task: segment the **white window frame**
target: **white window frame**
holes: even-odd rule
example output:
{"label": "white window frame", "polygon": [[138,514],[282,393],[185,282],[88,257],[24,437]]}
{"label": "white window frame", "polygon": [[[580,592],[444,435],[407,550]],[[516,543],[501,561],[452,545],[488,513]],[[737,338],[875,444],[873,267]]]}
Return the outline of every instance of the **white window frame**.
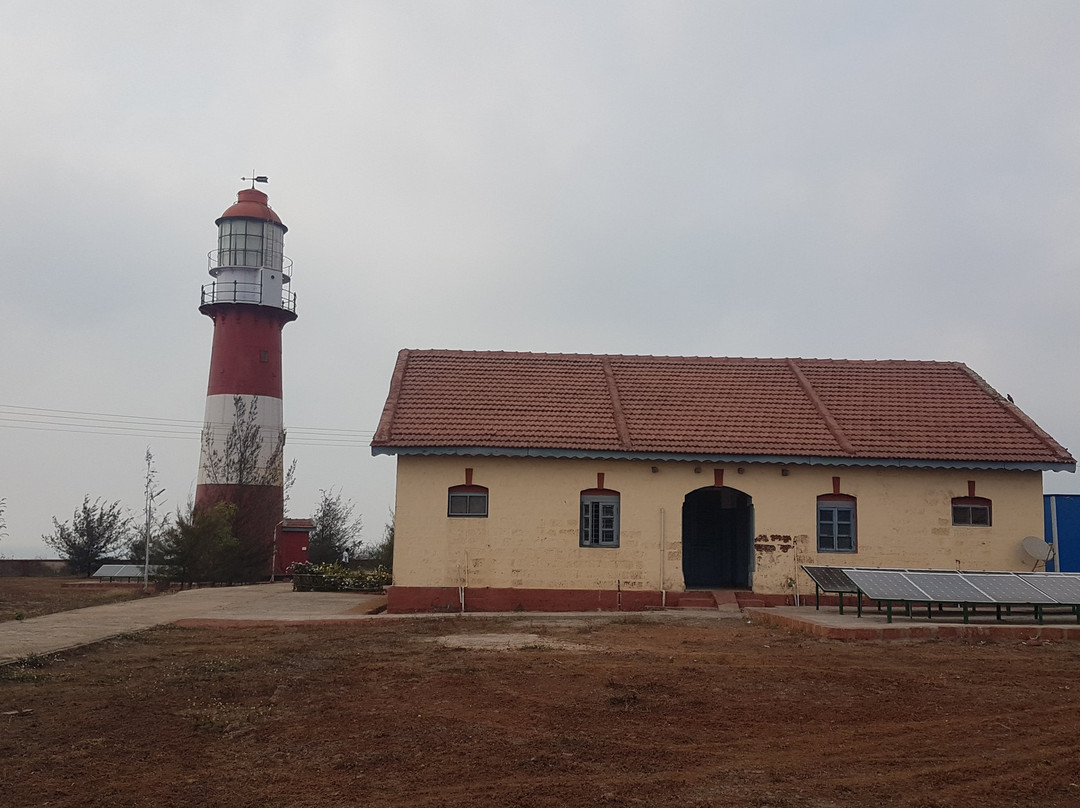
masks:
{"label": "white window frame", "polygon": [[[620,497],[617,493],[605,494],[582,493],[580,499],[580,547],[619,547],[620,539]],[[609,518],[611,523],[604,523]]]}

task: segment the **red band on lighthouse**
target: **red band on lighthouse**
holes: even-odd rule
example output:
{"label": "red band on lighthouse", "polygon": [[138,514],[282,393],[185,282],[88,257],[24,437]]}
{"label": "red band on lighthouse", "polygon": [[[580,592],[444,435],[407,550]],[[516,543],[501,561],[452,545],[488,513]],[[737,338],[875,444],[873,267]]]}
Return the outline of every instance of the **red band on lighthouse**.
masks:
{"label": "red band on lighthouse", "polygon": [[281,368],[282,364],[282,324],[276,315],[259,306],[218,304],[210,315],[214,321],[214,337],[211,358],[211,365],[207,395],[225,395],[240,394],[282,398]]}

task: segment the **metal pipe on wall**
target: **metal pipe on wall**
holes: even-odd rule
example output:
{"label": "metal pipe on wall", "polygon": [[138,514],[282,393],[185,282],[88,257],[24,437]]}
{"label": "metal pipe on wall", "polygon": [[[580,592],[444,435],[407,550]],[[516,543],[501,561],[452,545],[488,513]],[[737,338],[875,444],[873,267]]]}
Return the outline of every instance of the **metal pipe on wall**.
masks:
{"label": "metal pipe on wall", "polygon": [[660,589],[662,596],[662,607],[666,608],[665,566],[666,550],[665,509],[660,507],[660,533],[661,543],[660,566]]}

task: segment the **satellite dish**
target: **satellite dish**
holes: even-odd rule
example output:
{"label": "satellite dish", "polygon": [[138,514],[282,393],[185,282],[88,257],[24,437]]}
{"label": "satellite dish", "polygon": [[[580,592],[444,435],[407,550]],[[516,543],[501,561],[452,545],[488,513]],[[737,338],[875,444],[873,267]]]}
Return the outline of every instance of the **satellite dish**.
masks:
{"label": "satellite dish", "polygon": [[1021,543],[1022,549],[1030,556],[1036,560],[1045,561],[1051,558],[1053,547],[1041,538],[1036,536],[1026,536]]}

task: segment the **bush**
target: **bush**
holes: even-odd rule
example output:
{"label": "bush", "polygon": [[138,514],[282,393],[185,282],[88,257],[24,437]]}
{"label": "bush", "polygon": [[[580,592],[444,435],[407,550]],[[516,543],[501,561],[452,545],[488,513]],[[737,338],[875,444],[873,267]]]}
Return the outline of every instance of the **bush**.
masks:
{"label": "bush", "polygon": [[384,587],[392,584],[392,573],[382,565],[372,569],[349,569],[337,563],[314,564],[309,562],[297,562],[290,565],[286,573],[292,577],[294,591],[328,591],[332,592],[347,591],[382,591]]}

